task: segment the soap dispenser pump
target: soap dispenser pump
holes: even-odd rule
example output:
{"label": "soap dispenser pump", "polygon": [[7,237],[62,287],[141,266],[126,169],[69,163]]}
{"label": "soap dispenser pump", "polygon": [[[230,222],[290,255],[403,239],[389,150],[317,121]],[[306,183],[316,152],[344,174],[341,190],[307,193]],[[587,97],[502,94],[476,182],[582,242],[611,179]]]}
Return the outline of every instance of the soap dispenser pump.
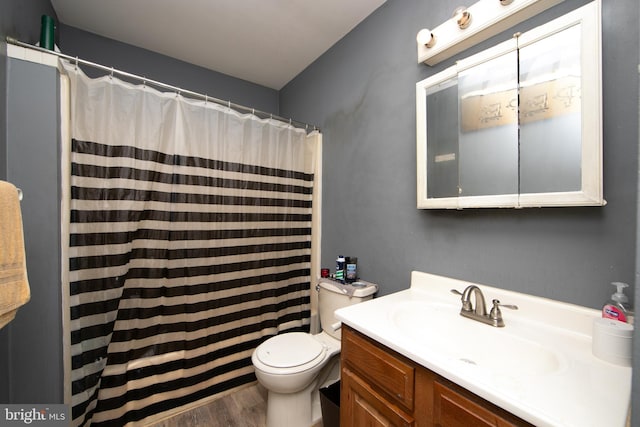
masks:
{"label": "soap dispenser pump", "polygon": [[611,284],[617,287],[617,291],[611,295],[611,300],[606,302],[602,310],[602,317],[629,323],[632,323],[632,317],[633,315],[630,303],[628,298],[624,293],[624,288],[628,287],[628,284],[621,282],[612,282]]}

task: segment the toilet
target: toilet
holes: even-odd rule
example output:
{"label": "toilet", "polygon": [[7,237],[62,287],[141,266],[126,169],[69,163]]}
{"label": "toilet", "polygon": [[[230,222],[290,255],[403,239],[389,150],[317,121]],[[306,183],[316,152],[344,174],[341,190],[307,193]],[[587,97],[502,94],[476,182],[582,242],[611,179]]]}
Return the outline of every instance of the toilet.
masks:
{"label": "toilet", "polygon": [[371,299],[377,290],[377,285],[361,281],[351,285],[345,285],[330,279],[322,278],[316,287],[318,293],[318,309],[322,331],[314,335],[302,332],[290,332],[277,335],[268,339],[257,347],[251,356],[257,379],[268,391],[267,410],[267,427],[293,427],[312,426],[321,420],[321,414],[319,389],[340,380],[339,356],[341,347],[340,322],[334,317],[335,310]]}

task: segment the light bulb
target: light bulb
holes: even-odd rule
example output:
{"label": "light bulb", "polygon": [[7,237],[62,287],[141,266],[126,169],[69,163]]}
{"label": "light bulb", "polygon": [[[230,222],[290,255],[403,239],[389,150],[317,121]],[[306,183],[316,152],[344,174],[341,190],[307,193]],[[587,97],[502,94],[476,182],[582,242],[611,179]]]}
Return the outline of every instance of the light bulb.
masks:
{"label": "light bulb", "polygon": [[436,42],[436,38],[434,34],[428,29],[423,29],[418,32],[416,39],[417,41],[420,45],[424,45],[428,48],[434,46]]}

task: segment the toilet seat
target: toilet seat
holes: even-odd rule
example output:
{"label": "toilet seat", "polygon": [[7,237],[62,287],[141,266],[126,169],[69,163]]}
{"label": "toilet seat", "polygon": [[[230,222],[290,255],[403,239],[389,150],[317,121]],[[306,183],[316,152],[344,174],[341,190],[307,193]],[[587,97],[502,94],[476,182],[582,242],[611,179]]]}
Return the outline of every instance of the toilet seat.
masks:
{"label": "toilet seat", "polygon": [[286,374],[294,372],[302,372],[318,365],[324,360],[327,352],[327,346],[316,339],[312,335],[302,332],[289,332],[272,337],[267,340],[258,346],[255,352],[256,358],[260,365],[259,368],[266,372],[274,374]]}

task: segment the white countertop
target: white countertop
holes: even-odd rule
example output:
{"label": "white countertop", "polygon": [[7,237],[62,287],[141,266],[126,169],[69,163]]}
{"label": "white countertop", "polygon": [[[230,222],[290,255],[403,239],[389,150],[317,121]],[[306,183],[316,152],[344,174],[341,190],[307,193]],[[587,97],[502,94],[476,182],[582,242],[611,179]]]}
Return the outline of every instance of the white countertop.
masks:
{"label": "white countertop", "polygon": [[337,310],[336,318],[373,339],[504,409],[537,426],[596,427],[622,427],[626,424],[631,394],[631,368],[610,363],[593,356],[591,349],[592,320],[600,317],[600,311],[565,303],[504,290],[480,284],[489,311],[495,298],[506,304],[516,304],[519,310],[501,309],[506,327],[497,328],[460,316],[460,297],[450,292],[454,288],[462,291],[472,283],[414,271],[410,289]]}

